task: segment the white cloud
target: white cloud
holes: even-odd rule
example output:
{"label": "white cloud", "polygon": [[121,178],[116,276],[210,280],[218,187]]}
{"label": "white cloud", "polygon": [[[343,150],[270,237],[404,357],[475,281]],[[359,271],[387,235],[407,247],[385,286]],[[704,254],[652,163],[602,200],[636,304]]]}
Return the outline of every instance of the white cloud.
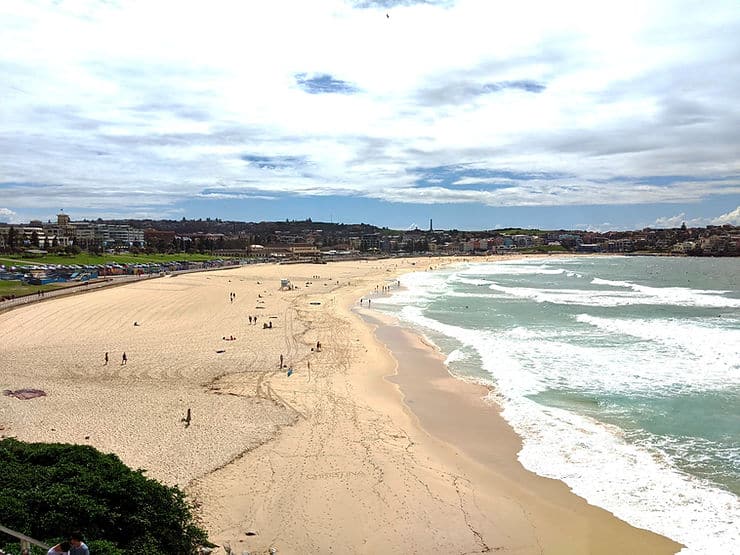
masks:
{"label": "white cloud", "polygon": [[689,227],[703,227],[707,225],[722,225],[727,224],[740,226],[740,205],[736,209],[729,212],[713,218],[700,217],[688,218],[683,212],[673,216],[659,217],[648,227],[661,228],[679,228],[684,222]]}
{"label": "white cloud", "polygon": [[685,213],[681,213],[674,216],[657,218],[653,224],[649,227],[660,228],[676,228],[680,227],[684,222],[688,225],[687,219]]}
{"label": "white cloud", "polygon": [[[25,213],[48,202],[106,212],[120,210],[123,195],[130,213],[157,213],[188,199],[262,196],[293,192],[303,195],[349,194],[398,202],[447,203],[477,202],[493,206],[535,206],[699,202],[714,194],[740,194],[740,108],[735,101],[740,82],[740,57],[737,53],[740,13],[735,2],[713,1],[710,9],[692,2],[544,2],[499,3],[462,0],[437,6],[426,3],[359,9],[342,0],[201,4],[152,2],[54,4],[31,2],[0,2],[0,169],[0,202]],[[551,172],[571,176],[567,179],[495,178],[461,173],[448,189],[437,175],[426,180],[438,187],[413,189],[421,169],[450,164],[533,175]],[[326,74],[359,90],[357,94],[307,94],[295,81],[299,73]],[[301,162],[270,169],[243,161],[242,156],[293,157]],[[485,92],[485,84],[523,81],[543,84],[541,93],[514,87]],[[653,185],[645,176],[688,176],[668,185]],[[492,192],[486,184],[504,186]]]}
{"label": "white cloud", "polygon": [[16,223],[19,221],[16,212],[7,208],[0,208],[0,222],[11,223]]}
{"label": "white cloud", "polygon": [[740,226],[740,205],[736,209],[729,212],[721,215],[711,220],[711,225],[719,225],[730,224],[736,226]]}
{"label": "white cloud", "polygon": [[591,232],[597,232],[602,233],[610,231],[615,231],[621,229],[610,222],[603,222],[596,224],[592,223],[588,224],[584,223],[578,223],[574,225],[574,229],[585,230]]}

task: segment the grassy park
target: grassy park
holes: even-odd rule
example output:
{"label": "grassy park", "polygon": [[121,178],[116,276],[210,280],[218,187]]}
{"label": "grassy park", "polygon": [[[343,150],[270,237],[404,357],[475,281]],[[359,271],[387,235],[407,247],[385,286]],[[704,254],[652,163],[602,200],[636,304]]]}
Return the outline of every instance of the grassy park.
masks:
{"label": "grassy park", "polygon": [[30,294],[34,294],[40,291],[48,291],[61,288],[66,285],[61,283],[56,283],[44,285],[30,285],[17,280],[0,280],[0,298],[14,295],[18,297]]}

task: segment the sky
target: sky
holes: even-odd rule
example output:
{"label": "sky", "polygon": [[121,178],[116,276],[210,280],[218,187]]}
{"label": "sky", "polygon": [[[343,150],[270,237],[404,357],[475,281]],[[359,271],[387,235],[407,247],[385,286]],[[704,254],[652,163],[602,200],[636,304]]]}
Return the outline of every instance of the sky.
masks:
{"label": "sky", "polygon": [[131,0],[71,1],[3,0],[0,4],[0,223],[54,220],[61,209],[74,220],[99,218],[217,218],[242,221],[301,220],[372,224],[396,229],[425,228],[474,230],[513,227],[599,231],[740,223],[740,1],[635,1],[349,0],[187,1]]}

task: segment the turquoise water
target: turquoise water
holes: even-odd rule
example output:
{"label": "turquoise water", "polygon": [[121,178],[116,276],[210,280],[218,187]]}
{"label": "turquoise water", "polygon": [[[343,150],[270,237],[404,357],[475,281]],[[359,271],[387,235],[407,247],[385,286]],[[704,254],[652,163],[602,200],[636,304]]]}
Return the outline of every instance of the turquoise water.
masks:
{"label": "turquoise water", "polygon": [[564,480],[576,493],[638,526],[659,532],[687,545],[686,553],[740,553],[740,318],[740,259],[703,259],[651,257],[582,257],[517,260],[458,266],[437,271],[412,273],[400,279],[404,289],[387,298],[374,299],[373,306],[398,316],[405,323],[420,330],[444,352],[452,372],[491,383],[506,418],[525,441],[519,460],[538,474]]}

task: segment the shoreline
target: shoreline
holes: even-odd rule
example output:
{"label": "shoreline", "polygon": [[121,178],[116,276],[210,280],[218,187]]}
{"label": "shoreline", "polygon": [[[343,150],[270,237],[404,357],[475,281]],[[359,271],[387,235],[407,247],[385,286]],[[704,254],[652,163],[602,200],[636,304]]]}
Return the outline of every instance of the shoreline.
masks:
{"label": "shoreline", "polygon": [[[460,553],[501,549],[514,553],[588,553],[606,537],[615,545],[656,545],[655,553],[673,553],[670,540],[633,528],[570,493],[564,483],[516,473],[517,438],[502,419],[469,417],[449,419],[449,438],[408,409],[404,388],[426,385],[376,337],[373,327],[356,314],[357,302],[391,277],[470,259],[411,258],[312,265],[258,265],[151,280],[31,304],[0,314],[0,362],[5,371],[0,388],[42,387],[49,396],[27,402],[0,396],[0,429],[23,441],[83,443],[117,455],[130,467],[147,469],[148,476],[182,487],[199,506],[198,515],[215,544],[230,543],[236,552],[266,553],[273,546],[283,553]],[[419,345],[427,358],[416,370],[436,365],[441,374],[430,383],[449,389],[450,403],[460,410],[496,410],[482,400],[483,387],[451,377],[435,350]],[[475,442],[479,421],[496,422],[495,442]],[[419,391],[413,408],[442,412]],[[532,484],[549,481],[558,492],[552,501]],[[407,386],[388,379],[401,363],[399,381],[411,377]],[[191,407],[192,425],[184,429],[180,418]],[[282,278],[289,278],[296,288],[285,291],[278,289]],[[462,430],[469,436],[465,448],[454,443]],[[111,351],[113,364],[103,364],[103,352]],[[259,315],[259,323],[249,326],[246,315]],[[128,365],[117,364],[123,350],[128,354]],[[286,365],[280,369],[278,361],[284,354]],[[63,410],[72,403],[79,411]]]}
{"label": "shoreline", "polygon": [[[500,407],[486,398],[491,389],[487,386],[451,375],[439,350],[426,342],[418,332],[364,309],[360,315],[374,330],[376,337],[389,351],[396,362],[396,371],[384,378],[397,385],[405,406],[414,416],[422,429],[454,450],[456,458],[466,458],[480,487],[495,492],[493,504],[506,503],[507,497],[515,498],[527,514],[526,520],[509,523],[509,534],[513,528],[531,542],[524,552],[536,551],[535,547],[552,546],[544,552],[591,553],[609,554],[638,553],[677,553],[684,546],[659,534],[630,525],[606,510],[590,504],[572,492],[564,482],[540,476],[524,468],[516,457],[523,442],[501,415]],[[489,531],[483,526],[478,532],[482,538],[495,533],[495,522],[491,521]],[[530,519],[536,530],[531,536],[526,524]]]}

